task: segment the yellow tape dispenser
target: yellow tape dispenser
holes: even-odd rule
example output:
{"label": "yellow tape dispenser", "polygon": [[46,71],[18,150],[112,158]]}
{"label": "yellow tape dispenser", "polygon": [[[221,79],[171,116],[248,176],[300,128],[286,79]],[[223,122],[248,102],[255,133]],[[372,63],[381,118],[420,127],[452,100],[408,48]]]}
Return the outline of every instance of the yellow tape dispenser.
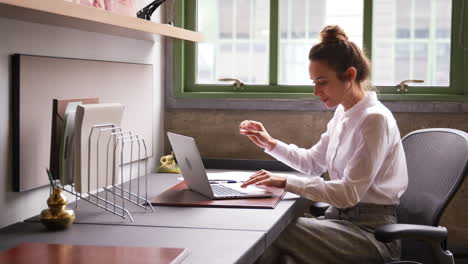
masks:
{"label": "yellow tape dispenser", "polygon": [[159,168],[158,172],[163,173],[175,173],[180,174],[180,169],[175,161],[173,153],[171,151],[171,154],[163,156],[162,156],[160,160],[161,164]]}

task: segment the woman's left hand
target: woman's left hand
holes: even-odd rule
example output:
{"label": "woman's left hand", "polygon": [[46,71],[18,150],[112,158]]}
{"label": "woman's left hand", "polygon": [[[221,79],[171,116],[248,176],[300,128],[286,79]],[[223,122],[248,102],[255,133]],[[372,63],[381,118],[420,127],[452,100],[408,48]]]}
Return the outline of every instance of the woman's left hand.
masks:
{"label": "woman's left hand", "polygon": [[252,184],[270,186],[280,188],[284,188],[286,185],[286,180],[287,180],[285,176],[277,175],[275,175],[268,171],[264,170],[260,170],[249,178],[249,179],[240,186],[244,188]]}

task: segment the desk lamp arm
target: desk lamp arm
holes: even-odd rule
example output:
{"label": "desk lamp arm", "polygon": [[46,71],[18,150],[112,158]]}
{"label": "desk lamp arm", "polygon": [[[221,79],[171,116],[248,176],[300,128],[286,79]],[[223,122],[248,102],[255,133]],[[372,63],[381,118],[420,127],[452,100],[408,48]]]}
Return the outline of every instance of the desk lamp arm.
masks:
{"label": "desk lamp arm", "polygon": [[140,18],[147,20],[151,20],[151,16],[156,9],[163,3],[167,0],[156,0],[146,6],[142,9],[137,12],[137,17]]}

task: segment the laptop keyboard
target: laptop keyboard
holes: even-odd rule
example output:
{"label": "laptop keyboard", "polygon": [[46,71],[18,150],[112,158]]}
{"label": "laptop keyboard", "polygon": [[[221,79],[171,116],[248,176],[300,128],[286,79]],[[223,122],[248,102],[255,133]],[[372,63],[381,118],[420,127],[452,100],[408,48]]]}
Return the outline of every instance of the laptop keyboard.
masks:
{"label": "laptop keyboard", "polygon": [[211,184],[211,187],[215,196],[241,196],[246,195],[246,193],[238,191],[235,190],[220,184]]}

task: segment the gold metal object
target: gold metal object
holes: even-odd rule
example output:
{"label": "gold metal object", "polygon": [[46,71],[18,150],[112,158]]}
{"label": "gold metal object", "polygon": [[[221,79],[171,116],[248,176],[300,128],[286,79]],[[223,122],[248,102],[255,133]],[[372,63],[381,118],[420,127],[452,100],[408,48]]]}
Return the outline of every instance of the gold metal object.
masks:
{"label": "gold metal object", "polygon": [[245,89],[244,84],[243,82],[238,79],[232,78],[220,78],[219,81],[234,81],[233,86],[235,87],[234,90],[243,90]]}
{"label": "gold metal object", "polygon": [[163,173],[179,173],[180,175],[180,169],[176,163],[172,151],[171,154],[167,155],[161,157],[160,162],[161,162],[161,166],[159,168],[158,172]]}
{"label": "gold metal object", "polygon": [[53,191],[47,201],[49,208],[42,211],[40,217],[40,221],[45,225],[47,229],[52,230],[59,230],[67,228],[68,226],[72,224],[75,218],[75,215],[73,210],[65,208],[67,204],[67,200],[60,187],[54,187]]}
{"label": "gold metal object", "polygon": [[422,83],[425,81],[423,80],[404,80],[397,84],[397,92],[408,92],[408,83]]}

